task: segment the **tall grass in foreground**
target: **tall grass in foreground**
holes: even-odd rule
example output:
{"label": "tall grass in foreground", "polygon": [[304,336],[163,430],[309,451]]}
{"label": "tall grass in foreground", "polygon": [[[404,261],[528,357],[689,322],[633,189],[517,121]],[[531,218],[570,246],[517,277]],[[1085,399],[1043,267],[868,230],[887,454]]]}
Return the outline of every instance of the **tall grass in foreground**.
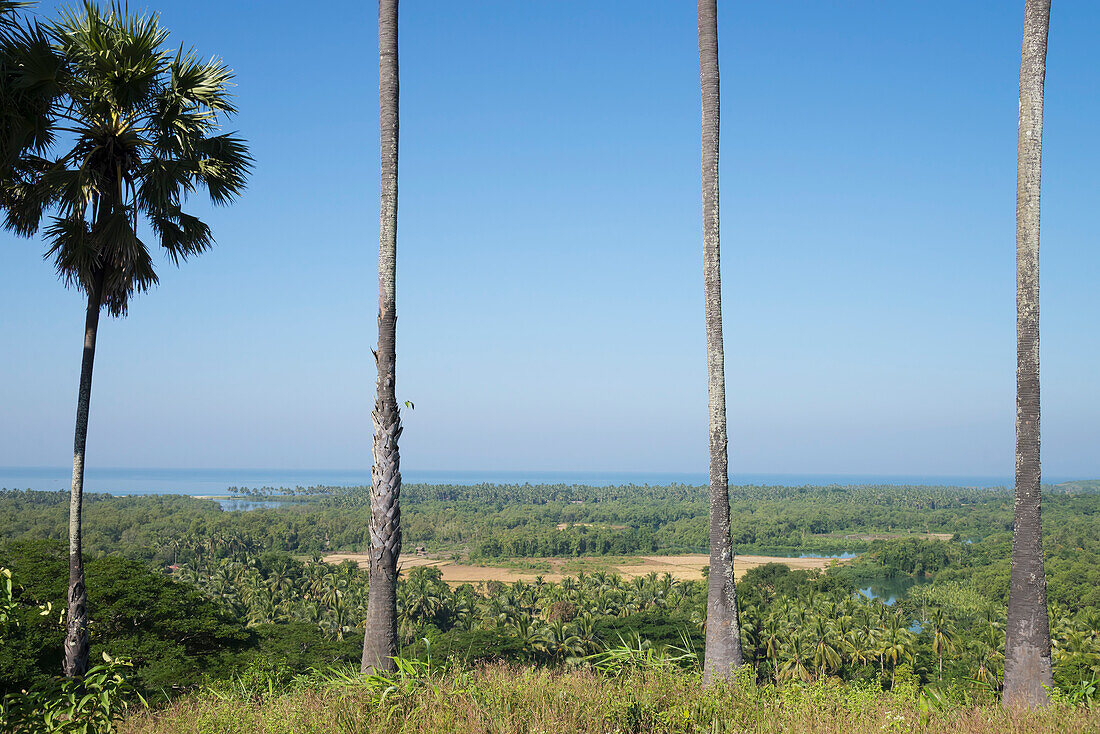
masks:
{"label": "tall grass in foreground", "polygon": [[814,683],[759,687],[747,674],[702,691],[699,673],[669,669],[626,668],[619,676],[601,675],[590,669],[545,669],[498,664],[434,676],[422,668],[400,669],[390,678],[329,674],[297,679],[281,690],[262,684],[229,686],[191,695],[162,710],[142,712],[123,721],[119,731],[129,734],[237,733],[304,734],[325,732],[372,733],[407,732],[472,734],[649,733],[798,732],[848,734],[895,732],[963,733],[1048,732],[1082,734],[1100,731],[1100,711],[1059,701],[1044,710],[1005,713],[997,701],[945,695],[932,699],[919,693],[915,686],[900,682],[895,691],[881,692],[877,687],[829,680]]}

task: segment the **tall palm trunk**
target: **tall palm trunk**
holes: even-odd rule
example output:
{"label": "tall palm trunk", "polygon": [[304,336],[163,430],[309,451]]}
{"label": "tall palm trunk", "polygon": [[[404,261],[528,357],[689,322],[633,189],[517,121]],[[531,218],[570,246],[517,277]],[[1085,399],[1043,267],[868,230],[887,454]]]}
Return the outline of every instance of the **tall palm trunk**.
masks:
{"label": "tall palm trunk", "polygon": [[730,528],[723,338],[721,304],[719,217],[719,74],[716,0],[698,0],[698,25],[702,111],[702,177],[705,309],[707,347],[709,412],[710,492],[710,559],[704,670],[704,682],[709,684],[717,678],[727,678],[742,661],[734,578],[733,551]]}
{"label": "tall palm trunk", "polygon": [[379,0],[379,82],[381,149],[381,199],[379,265],[378,349],[375,353],[377,369],[377,396],[372,416],[374,427],[370,533],[369,590],[361,670],[389,671],[394,668],[393,656],[397,653],[397,621],[396,598],[397,566],[401,545],[399,496],[401,484],[398,442],[402,429],[395,391],[396,283],[398,167],[398,0]]}
{"label": "tall palm trunk", "polygon": [[87,599],[82,554],[82,501],[86,446],[94,359],[98,326],[101,309],[104,275],[101,269],[89,290],[82,361],[78,393],[69,517],[69,579],[67,597],[67,621],[64,647],[63,674],[68,677],[82,676],[88,668],[89,648]]}
{"label": "tall palm trunk", "polygon": [[1041,513],[1039,331],[1039,244],[1041,156],[1045,70],[1050,0],[1026,0],[1020,76],[1017,205],[1017,396],[1014,531],[1006,639],[1004,705],[1043,706],[1049,698],[1045,688],[1052,685],[1051,651],[1041,530]]}

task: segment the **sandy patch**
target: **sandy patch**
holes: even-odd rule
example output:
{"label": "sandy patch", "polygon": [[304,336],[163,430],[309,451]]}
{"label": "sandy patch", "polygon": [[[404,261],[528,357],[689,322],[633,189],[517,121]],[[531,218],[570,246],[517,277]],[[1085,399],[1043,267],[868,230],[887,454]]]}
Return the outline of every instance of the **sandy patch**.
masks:
{"label": "sandy patch", "polygon": [[626,526],[622,525],[611,525],[582,522],[571,522],[567,523],[563,522],[556,525],[556,530],[564,530],[571,527],[590,527],[612,529],[625,529]]}
{"label": "sandy patch", "polygon": [[868,534],[825,534],[816,537],[823,537],[835,539],[870,541],[879,540],[893,540],[909,538],[950,541],[955,535],[951,533],[872,533]]}
{"label": "sandy patch", "polygon": [[[482,566],[465,564],[449,560],[404,555],[399,562],[399,569],[403,572],[418,566],[436,566],[441,570],[444,581],[454,586],[469,583],[475,585],[481,582],[496,581],[508,583],[521,580],[530,582],[541,576],[544,581],[555,582],[575,573],[565,571],[562,567],[571,561],[583,560],[591,565],[593,569],[618,574],[625,578],[644,576],[652,572],[660,574],[669,573],[678,580],[698,580],[703,578],[702,571],[709,563],[709,557],[704,554],[641,556],[625,561],[621,558],[583,557],[579,559],[565,558],[533,559],[547,564],[551,570],[546,572],[497,566]],[[751,568],[768,563],[781,563],[793,569],[825,569],[837,559],[780,557],[743,555],[735,557],[735,575],[739,579]],[[356,561],[362,569],[368,566],[368,554],[339,553],[325,556],[326,563],[338,564],[346,560]]]}

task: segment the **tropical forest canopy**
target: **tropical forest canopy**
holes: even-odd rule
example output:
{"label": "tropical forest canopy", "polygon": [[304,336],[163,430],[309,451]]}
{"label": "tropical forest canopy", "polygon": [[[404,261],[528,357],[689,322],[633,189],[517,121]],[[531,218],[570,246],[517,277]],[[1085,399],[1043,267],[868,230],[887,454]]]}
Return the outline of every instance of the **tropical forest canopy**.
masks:
{"label": "tropical forest canopy", "polygon": [[[745,653],[762,680],[807,679],[834,675],[895,686],[899,674],[925,685],[946,680],[995,692],[999,684],[1012,531],[1012,495],[1006,490],[935,487],[733,487],[732,536],[739,554],[859,554],[820,573],[770,563],[751,570],[737,585]],[[93,656],[105,652],[135,661],[134,681],[147,693],[167,695],[263,665],[289,676],[313,667],[358,661],[367,588],[366,572],[352,563],[324,563],[325,554],[366,550],[369,501],[366,488],[312,488],[238,491],[241,497],[278,506],[233,513],[212,500],[180,496],[87,496],[85,510]],[[446,584],[437,568],[415,568],[398,586],[402,655],[560,665],[626,644],[700,652],[706,582],[656,574],[631,578],[578,565],[579,571],[560,580]],[[685,486],[408,486],[402,494],[407,556],[419,545],[430,557],[488,564],[517,564],[538,573],[546,559],[689,553],[706,550],[707,508],[705,488]],[[14,571],[14,595],[24,622],[0,656],[0,685],[11,692],[54,672],[63,631],[41,606],[63,609],[68,493],[7,490],[0,492],[0,565]],[[1100,671],[1100,494],[1093,482],[1046,488],[1044,532],[1058,684],[1069,690]],[[857,590],[885,579],[907,580],[899,600],[869,599]]]}

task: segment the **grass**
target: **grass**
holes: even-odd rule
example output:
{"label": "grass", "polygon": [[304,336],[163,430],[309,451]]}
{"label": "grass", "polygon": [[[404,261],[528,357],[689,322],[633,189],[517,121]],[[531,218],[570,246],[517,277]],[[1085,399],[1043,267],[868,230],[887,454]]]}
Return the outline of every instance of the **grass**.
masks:
{"label": "grass", "polygon": [[308,734],[326,732],[366,733],[553,734],[573,732],[597,734],[714,734],[740,732],[805,732],[813,734],[855,734],[893,732],[919,732],[931,734],[1010,734],[1027,732],[1090,733],[1100,732],[1100,711],[1056,702],[1045,710],[1005,712],[993,698],[978,699],[958,690],[933,700],[919,694],[914,686],[901,684],[895,692],[882,692],[875,687],[829,680],[807,685],[758,686],[746,676],[704,691],[697,673],[674,670],[632,670],[618,677],[605,677],[589,669],[546,669],[495,664],[475,669],[428,676],[422,669],[408,670],[393,677],[364,680],[351,673],[303,678],[279,690],[261,685],[210,690],[184,697],[163,710],[140,712],[123,721],[119,730],[126,734]]}

